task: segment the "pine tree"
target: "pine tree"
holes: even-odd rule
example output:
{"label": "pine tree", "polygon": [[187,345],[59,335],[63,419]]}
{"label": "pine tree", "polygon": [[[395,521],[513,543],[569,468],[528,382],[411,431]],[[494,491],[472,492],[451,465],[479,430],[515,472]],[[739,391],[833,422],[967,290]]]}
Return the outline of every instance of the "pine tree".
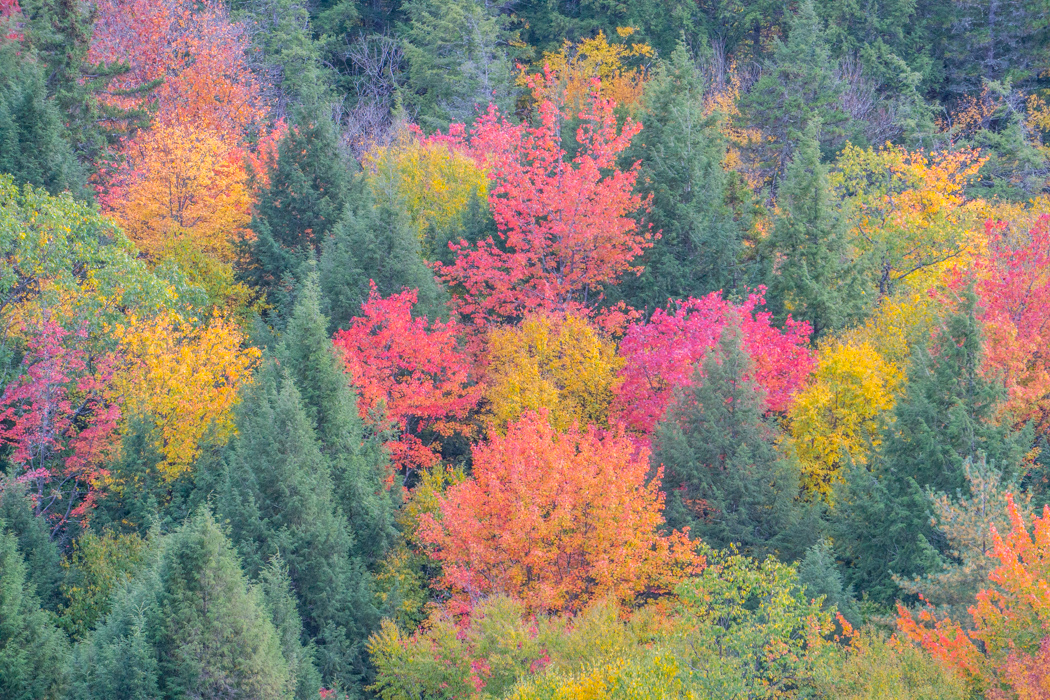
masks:
{"label": "pine tree", "polygon": [[32,584],[27,578],[27,567],[20,554],[16,537],[8,532],[0,519],[0,696],[8,700],[57,700],[63,697],[66,682],[68,643],[63,633],[56,628],[49,614],[41,609]]}
{"label": "pine tree", "polygon": [[680,44],[668,62],[663,62],[645,88],[644,138],[624,156],[624,163],[642,162],[641,181],[653,197],[650,213],[651,224],[661,235],[640,259],[644,269],[640,275],[628,274],[616,292],[634,308],[661,308],[669,298],[699,297],[716,290],[732,291],[748,281],[744,261],[744,238],[747,226],[729,204],[733,175],[722,168],[727,146],[716,117],[707,115],[703,101],[704,78],[684,46]]}
{"label": "pine tree", "polygon": [[451,122],[469,123],[490,104],[496,104],[505,113],[510,104],[511,66],[501,46],[501,28],[498,16],[488,4],[474,0],[411,0],[401,6],[409,18],[403,36],[403,47],[408,66],[408,92],[405,97],[405,104],[415,110],[419,123],[428,129],[446,129]]}
{"label": "pine tree", "polygon": [[379,436],[367,431],[358,411],[357,397],[335,349],[326,332],[329,322],[319,310],[320,302],[315,278],[307,277],[277,352],[279,364],[289,374],[302,396],[304,409],[310,419],[333,482],[333,497],[348,518],[355,542],[356,552],[370,567],[383,556],[394,541],[393,500],[396,494],[384,486],[388,460]]}
{"label": "pine tree", "polygon": [[350,191],[350,174],[331,119],[314,105],[299,110],[293,126],[279,144],[277,159],[267,175],[267,186],[260,191],[251,226],[255,239],[245,243],[250,261],[242,272],[243,277],[257,288],[267,293],[273,301],[281,298],[280,289],[290,285],[303,263],[316,258],[323,242],[343,215]]}
{"label": "pine tree", "polygon": [[237,420],[238,433],[226,458],[225,474],[214,498],[220,513],[229,523],[232,538],[242,556],[249,575],[259,577],[271,557],[277,553],[286,562],[302,615],[306,637],[316,644],[322,678],[347,689],[358,686],[365,675],[364,642],[378,622],[370,578],[360,558],[354,556],[354,542],[348,522],[335,502],[332,480],[295,382],[271,360],[264,366],[254,384],[246,391]]}
{"label": "pine tree", "polygon": [[795,503],[798,492],[798,467],[777,452],[775,423],[763,415],[763,395],[754,381],[746,377],[751,361],[742,349],[739,329],[730,325],[723,331],[717,351],[710,353],[696,373],[691,385],[679,391],[667,414],[654,433],[653,465],[663,465],[663,490],[667,497],[665,517],[670,528],[690,527],[690,534],[717,549],[735,545],[744,553],[761,558],[766,554],[777,554],[788,561],[803,553],[818,533],[804,531],[804,513]]}
{"label": "pine tree", "polygon": [[50,528],[46,519],[34,515],[31,502],[26,495],[26,486],[12,477],[0,474],[0,518],[5,524],[1,529],[16,537],[17,547],[27,566],[27,575],[37,597],[45,609],[54,611],[61,597],[60,586],[63,577],[62,556],[57,546],[50,538]]}
{"label": "pine tree", "polygon": [[330,317],[330,330],[346,328],[351,318],[361,314],[361,305],[368,299],[373,281],[380,295],[389,296],[406,288],[419,290],[419,311],[431,318],[438,317],[444,309],[444,293],[429,267],[423,262],[420,237],[403,210],[386,204],[376,205],[370,188],[360,178],[354,189],[354,202],[323,244],[319,265],[319,282],[326,314]]}
{"label": "pine tree", "polygon": [[121,700],[246,697],[279,700],[293,695],[291,674],[263,596],[248,585],[234,550],[207,509],[201,509],[182,526],[157,544],[158,549],[152,564],[120,593],[106,622],[78,648],[74,664],[73,699],[110,698]]}
{"label": "pine tree", "polygon": [[794,319],[808,321],[812,326],[814,338],[843,325],[860,310],[863,298],[849,261],[849,252],[844,220],[833,202],[826,166],[821,163],[817,136],[820,130],[820,122],[811,121],[794,157],[789,165],[778,194],[779,213],[772,234],[766,242],[767,270],[770,306],[783,319],[789,312]]}

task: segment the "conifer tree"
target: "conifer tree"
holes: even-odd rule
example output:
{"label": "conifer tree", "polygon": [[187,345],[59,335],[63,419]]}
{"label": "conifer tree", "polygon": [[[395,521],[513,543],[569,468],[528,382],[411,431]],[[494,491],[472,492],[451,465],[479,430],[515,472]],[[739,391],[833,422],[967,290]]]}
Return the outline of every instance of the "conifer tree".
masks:
{"label": "conifer tree", "polygon": [[201,509],[181,527],[156,545],[158,549],[151,564],[119,595],[105,623],[77,648],[71,697],[77,700],[108,698],[126,700],[245,697],[280,700],[293,695],[292,678],[263,595],[248,585],[234,550],[207,509]]}
{"label": "conifer tree", "polygon": [[276,630],[284,658],[288,663],[295,691],[295,700],[315,700],[321,685],[321,679],[314,663],[315,650],[312,644],[304,645],[302,641],[302,621],[292,589],[292,584],[287,567],[279,556],[274,556],[262,571],[259,585]]}
{"label": "conifer tree", "polygon": [[315,277],[308,275],[277,352],[278,361],[294,382],[302,397],[304,409],[309,417],[331,476],[334,500],[348,518],[355,543],[355,551],[370,567],[384,555],[394,539],[393,510],[393,494],[384,484],[388,461],[380,436],[371,434],[361,420],[357,405],[357,397],[335,348],[328,338],[326,327],[330,325],[319,309],[320,303]]}
{"label": "conifer tree", "polygon": [[844,221],[833,201],[826,166],[821,163],[818,140],[820,122],[811,121],[788,168],[778,194],[780,211],[767,244],[769,299],[770,307],[778,311],[781,319],[789,313],[795,319],[810,322],[815,338],[830,330],[840,327],[860,308],[860,295],[849,261],[849,250]]}
{"label": "conifer tree", "polygon": [[820,597],[824,598],[823,604],[826,609],[833,606],[852,624],[860,624],[861,620],[852,587],[846,586],[842,575],[834,558],[834,551],[829,541],[825,539],[818,542],[810,547],[798,565],[799,582],[806,586],[806,597],[813,599]]}
{"label": "conifer tree", "polygon": [[636,308],[661,308],[669,298],[701,297],[716,290],[732,291],[747,281],[744,266],[744,237],[747,225],[728,203],[734,175],[722,167],[728,144],[719,129],[718,117],[707,114],[703,100],[704,78],[683,44],[679,45],[668,61],[662,63],[645,87],[644,138],[625,155],[624,162],[642,161],[640,180],[653,197],[649,218],[660,236],[640,259],[644,268],[640,275],[628,274],[615,292]]}
{"label": "conifer tree", "polygon": [[229,522],[232,538],[242,556],[248,575],[259,577],[271,557],[277,553],[286,562],[302,615],[306,637],[317,645],[319,666],[325,680],[346,689],[357,687],[366,671],[363,643],[378,621],[370,579],[361,559],[354,555],[354,541],[347,521],[333,499],[334,490],[329,470],[293,379],[271,360],[263,367],[255,383],[246,391],[237,421],[238,434],[227,455],[224,476],[214,499],[220,513]]}
{"label": "conifer tree", "polygon": [[729,326],[723,331],[717,350],[708,355],[690,387],[680,390],[666,417],[655,430],[653,464],[664,466],[663,491],[667,495],[665,516],[669,527],[679,529],[689,526],[691,535],[718,549],[736,545],[743,553],[761,558],[768,553],[790,560],[802,554],[817,534],[801,532],[804,514],[795,504],[798,488],[798,467],[778,453],[775,443],[777,436],[775,422],[763,416],[763,394],[753,380],[746,378],[751,361],[741,347],[739,327]]}
{"label": "conifer tree", "polygon": [[35,594],[45,609],[54,611],[60,598],[59,587],[63,578],[62,557],[57,545],[51,540],[48,520],[34,515],[31,502],[26,495],[26,485],[9,476],[0,475],[0,521],[5,522],[1,529],[16,537],[18,551],[26,562],[28,581],[32,584]]}
{"label": "conifer tree", "polygon": [[403,40],[404,50],[409,69],[406,105],[416,110],[419,123],[428,129],[446,129],[450,123],[471,123],[477,114],[485,112],[489,104],[496,104],[503,112],[510,106],[511,66],[501,45],[501,28],[498,16],[488,4],[474,0],[411,0],[402,6],[408,17]]}
{"label": "conifer tree", "polygon": [[41,609],[32,584],[27,578],[27,567],[20,554],[16,537],[5,529],[4,524],[0,519],[0,696],[8,700],[57,700],[63,697],[66,681],[68,642],[62,632],[55,627],[50,616]]}
{"label": "conifer tree", "polygon": [[260,191],[251,226],[255,239],[245,243],[250,261],[243,274],[246,280],[269,295],[272,301],[280,298],[279,287],[288,287],[303,263],[317,257],[323,242],[343,214],[350,191],[350,174],[331,119],[318,106],[308,106],[299,110],[294,123],[278,146],[278,155],[267,176],[267,186]]}
{"label": "conifer tree", "polygon": [[376,204],[370,188],[360,178],[353,188],[355,200],[323,244],[319,264],[319,282],[326,314],[330,317],[330,330],[346,328],[351,318],[361,314],[361,305],[368,300],[372,282],[384,298],[410,288],[419,290],[419,311],[431,318],[439,317],[443,309],[445,294],[422,258],[422,244],[418,233],[403,210],[388,204]]}

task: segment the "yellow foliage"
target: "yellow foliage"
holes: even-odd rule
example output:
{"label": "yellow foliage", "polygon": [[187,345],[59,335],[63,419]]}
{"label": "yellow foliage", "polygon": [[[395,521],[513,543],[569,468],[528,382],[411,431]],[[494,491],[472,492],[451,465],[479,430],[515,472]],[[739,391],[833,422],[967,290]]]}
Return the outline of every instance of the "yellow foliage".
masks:
{"label": "yellow foliage", "polygon": [[986,162],[975,150],[965,149],[928,155],[888,145],[882,150],[862,149],[847,143],[831,176],[832,185],[841,190],[850,205],[850,221],[854,247],[869,259],[879,276],[880,293],[889,294],[897,283],[921,271],[943,271],[981,243],[983,235],[982,203],[967,201],[963,189]]}
{"label": "yellow foliage", "polygon": [[869,343],[850,344],[835,340],[820,350],[817,369],[810,384],[798,394],[788,416],[791,437],[800,460],[805,486],[809,492],[827,497],[845,454],[861,465],[866,463],[869,453],[879,446],[883,417],[894,405],[896,396],[905,382],[901,367],[885,360]]}
{"label": "yellow foliage", "polygon": [[686,690],[682,678],[682,670],[677,659],[670,655],[661,655],[642,660],[618,659],[577,674],[553,671],[522,683],[508,697],[512,700],[604,700],[611,697],[620,700],[666,700],[679,699],[690,700],[698,697],[694,692]]}
{"label": "yellow foliage", "polygon": [[377,201],[404,207],[423,239],[430,225],[440,229],[447,226],[459,217],[474,197],[487,198],[488,178],[486,172],[478,167],[475,161],[466,155],[455,151],[444,144],[425,141],[406,131],[390,146],[378,146],[364,156],[363,161],[369,173],[368,181]]}
{"label": "yellow foliage", "polygon": [[197,324],[194,319],[186,320],[173,312],[166,312],[153,319],[141,321],[133,317],[112,329],[113,337],[119,341],[122,365],[113,381],[112,390],[123,407],[126,417],[147,417],[156,423],[156,446],[164,459],[156,466],[163,477],[170,482],[189,469],[201,453],[201,445],[207,439],[223,442],[234,433],[232,410],[238,399],[238,389],[248,380],[260,357],[258,349],[242,347],[243,338],[236,325],[216,315],[207,324]]}
{"label": "yellow foliage", "polygon": [[910,362],[913,349],[927,344],[938,318],[939,304],[927,291],[932,280],[915,277],[914,284],[905,286],[891,297],[883,299],[862,325],[845,333],[846,342],[854,345],[869,344],[887,361],[903,368]]}
{"label": "yellow foliage", "polygon": [[[595,88],[603,98],[612,100],[621,105],[632,106],[640,102],[646,77],[643,67],[628,67],[628,63],[655,56],[653,50],[647,43],[610,44],[600,30],[596,36],[576,44],[566,41],[559,52],[545,52],[542,63],[553,79],[539,93],[559,104],[563,102],[574,112],[579,111]],[[623,40],[635,33],[633,27],[617,28],[617,33]],[[528,73],[524,69],[517,82],[523,87],[528,83]]]}
{"label": "yellow foliage", "polygon": [[562,431],[575,423],[581,426],[592,424],[603,427],[608,425],[608,412],[623,361],[616,353],[616,346],[581,318],[573,316],[558,318],[542,315],[528,316],[518,327],[495,329],[490,336],[489,357],[490,363],[488,396],[492,426],[501,431],[525,412],[546,408],[551,425]]}
{"label": "yellow foliage", "polygon": [[128,148],[130,165],[120,174],[118,186],[110,193],[109,204],[113,217],[140,249],[155,260],[163,257],[172,245],[189,242],[210,256],[225,262],[233,261],[234,241],[249,234],[251,197],[241,149],[224,141],[219,135],[181,125],[160,125],[148,131]]}

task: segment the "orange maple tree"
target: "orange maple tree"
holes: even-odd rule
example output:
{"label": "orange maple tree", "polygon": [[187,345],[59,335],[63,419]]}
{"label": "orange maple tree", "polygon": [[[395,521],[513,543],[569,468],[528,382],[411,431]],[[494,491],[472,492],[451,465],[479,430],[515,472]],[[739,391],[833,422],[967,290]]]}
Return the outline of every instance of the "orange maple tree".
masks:
{"label": "orange maple tree", "polygon": [[493,435],[489,443],[474,446],[472,478],[452,487],[440,499],[438,513],[421,516],[419,535],[433,557],[444,565],[440,583],[452,592],[453,600],[469,609],[476,600],[502,592],[519,599],[534,611],[578,611],[595,597],[629,601],[645,591],[668,591],[684,576],[704,565],[683,532],[661,535],[663,495],[658,491],[659,475],[649,481],[649,455],[618,430],[602,434],[592,427],[557,432],[543,414],[530,413],[508,427],[505,436]]}
{"label": "orange maple tree", "polygon": [[417,290],[409,290],[384,298],[377,293],[373,282],[369,300],[362,305],[363,316],[353,319],[348,328],[336,333],[332,342],[344,353],[346,371],[360,393],[359,408],[362,417],[376,424],[383,414],[396,425],[397,435],[388,444],[394,465],[403,470],[429,466],[435,462],[440,444],[436,439],[424,444],[420,434],[430,431],[438,437],[470,431],[464,420],[480,398],[482,388],[471,381],[471,359],[458,348],[459,325],[454,318],[447,322],[428,321],[426,317],[413,318],[412,309],[417,302]]}
{"label": "orange maple tree", "polygon": [[[1011,495],[1007,494],[1007,502],[1011,523],[1011,530],[1003,536],[992,526],[993,556],[1001,562],[989,575],[990,587],[977,594],[975,604],[969,609],[975,627],[971,632],[949,618],[938,619],[931,609],[922,609],[916,616],[902,605],[898,605],[898,627],[904,635],[959,672],[978,689],[992,698],[1014,697],[1032,683],[1043,684],[1042,692],[1048,691],[1046,674],[1039,675],[1038,670],[1047,656],[1045,639],[1050,635],[1050,506],[1045,506],[1041,517],[1034,517],[1030,532]],[[1046,694],[1032,694],[1021,697],[1041,698]]]}

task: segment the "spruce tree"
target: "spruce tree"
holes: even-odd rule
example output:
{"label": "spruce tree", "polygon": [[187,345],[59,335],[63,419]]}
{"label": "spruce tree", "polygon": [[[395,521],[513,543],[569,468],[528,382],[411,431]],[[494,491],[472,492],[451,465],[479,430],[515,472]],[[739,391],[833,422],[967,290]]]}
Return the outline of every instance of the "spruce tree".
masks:
{"label": "spruce tree", "polygon": [[767,273],[770,305],[782,318],[790,313],[794,319],[808,321],[812,326],[814,338],[842,326],[862,308],[862,296],[849,260],[849,248],[846,236],[845,221],[836,207],[828,180],[827,167],[821,163],[818,140],[820,122],[811,121],[797,151],[789,166],[778,194],[779,214],[775,221],[773,232],[766,242]]}
{"label": "spruce tree", "polygon": [[429,129],[444,129],[452,122],[469,123],[491,103],[499,106],[505,114],[511,106],[511,65],[502,47],[500,18],[489,5],[478,0],[411,0],[402,6],[408,18],[403,35],[403,46],[408,69],[406,105],[415,111],[418,123]]}
{"label": "spruce tree", "polygon": [[64,576],[61,553],[50,537],[50,528],[46,519],[34,515],[31,502],[26,494],[26,486],[13,477],[0,474],[0,520],[5,523],[0,529],[13,535],[16,539],[18,550],[27,565],[27,575],[37,597],[45,609],[55,611],[61,598],[60,585]]}
{"label": "spruce tree", "polygon": [[804,531],[804,512],[795,504],[798,491],[798,467],[778,452],[776,423],[763,415],[763,398],[760,388],[747,376],[751,363],[741,346],[739,327],[729,326],[723,332],[719,344],[694,375],[691,386],[679,390],[664,420],[658,425],[653,438],[653,464],[663,466],[663,490],[666,495],[665,517],[670,528],[690,527],[690,534],[717,549],[735,545],[744,553],[760,558],[773,553],[789,561],[802,554],[818,533]]}
{"label": "spruce tree", "polygon": [[316,644],[320,669],[326,682],[348,689],[359,686],[366,672],[364,642],[379,621],[369,576],[362,560],[354,555],[355,546],[348,522],[334,500],[334,489],[326,460],[322,454],[299,392],[289,374],[272,361],[265,364],[252,386],[247,389],[237,419],[238,432],[226,458],[225,474],[214,499],[221,515],[229,524],[232,538],[250,576],[259,577],[271,557],[277,553],[287,565],[302,616],[306,636]]}
{"label": "spruce tree", "polygon": [[57,700],[63,696],[67,679],[68,642],[64,635],[54,624],[49,614],[41,609],[32,584],[27,578],[27,567],[18,550],[18,542],[15,536],[6,530],[0,519],[0,696],[8,700]]}
{"label": "spruce tree", "polygon": [[332,121],[318,106],[308,106],[299,110],[293,125],[278,146],[278,155],[267,176],[267,186],[260,191],[251,226],[255,239],[245,243],[249,261],[242,273],[244,278],[275,301],[282,300],[282,289],[294,285],[294,278],[303,263],[316,258],[323,242],[344,213],[350,190],[350,173]]}
{"label": "spruce tree", "polygon": [[348,518],[355,542],[355,550],[371,567],[384,555],[394,540],[393,505],[394,494],[385,487],[384,480],[387,470],[387,456],[378,436],[368,432],[359,414],[356,394],[325,329],[331,324],[319,310],[320,302],[315,278],[308,275],[276,354],[280,365],[291,377],[302,397],[304,409],[309,417],[333,482],[333,496]]}
{"label": "spruce tree", "polygon": [[284,658],[288,663],[295,691],[295,700],[315,700],[321,685],[321,679],[314,663],[315,650],[312,644],[304,645],[302,641],[302,621],[292,589],[292,584],[287,567],[279,556],[274,556],[261,573],[259,586],[278,636]]}
{"label": "spruce tree", "polygon": [[444,292],[423,259],[420,236],[403,209],[386,204],[376,205],[370,188],[359,178],[353,189],[355,200],[323,244],[319,265],[319,282],[325,311],[330,319],[330,330],[345,328],[351,319],[361,313],[361,304],[368,300],[373,281],[378,293],[386,297],[406,289],[418,289],[418,312],[434,319],[444,311]]}
{"label": "spruce tree", "polygon": [[798,565],[799,580],[805,587],[807,597],[811,598],[824,597],[823,604],[825,608],[835,607],[851,624],[858,625],[862,622],[852,587],[846,586],[841,572],[834,557],[834,551],[829,540],[822,540],[810,547]]}
{"label": "spruce tree", "polygon": [[748,281],[744,258],[744,238],[748,224],[729,204],[735,176],[722,167],[728,144],[719,130],[718,117],[706,114],[703,98],[704,77],[683,45],[679,45],[668,61],[662,63],[645,87],[644,138],[625,155],[624,162],[642,161],[640,180],[653,198],[649,214],[653,228],[661,233],[640,259],[644,269],[640,275],[628,274],[615,292],[636,308],[661,308],[669,298],[699,297],[715,290],[734,290]]}
{"label": "spruce tree", "polygon": [[262,592],[249,586],[232,547],[207,509],[202,509],[177,530],[159,542],[153,562],[126,588],[119,593],[106,622],[76,649],[72,698],[79,700],[106,698],[125,700],[245,697],[280,700],[293,696],[292,678]]}

